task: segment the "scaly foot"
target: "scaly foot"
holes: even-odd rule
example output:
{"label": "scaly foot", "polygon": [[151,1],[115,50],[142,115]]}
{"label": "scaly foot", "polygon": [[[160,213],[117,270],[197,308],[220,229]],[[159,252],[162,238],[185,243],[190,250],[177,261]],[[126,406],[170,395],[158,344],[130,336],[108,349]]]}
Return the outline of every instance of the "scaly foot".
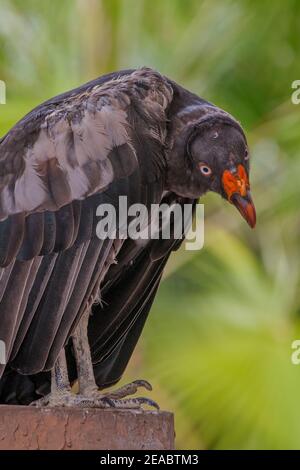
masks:
{"label": "scaly foot", "polygon": [[152,400],[145,397],[130,398],[126,398],[127,396],[132,395],[137,392],[140,387],[143,387],[150,391],[152,388],[148,381],[142,380],[138,380],[123,386],[114,391],[103,394],[99,392],[96,388],[85,390],[84,393],[76,394],[73,393],[69,390],[63,390],[52,393],[35,401],[30,405],[38,407],[66,407],[89,408],[98,408],[105,409],[109,408],[122,409],[142,409],[142,405],[147,405],[155,408],[159,410],[158,404]]}

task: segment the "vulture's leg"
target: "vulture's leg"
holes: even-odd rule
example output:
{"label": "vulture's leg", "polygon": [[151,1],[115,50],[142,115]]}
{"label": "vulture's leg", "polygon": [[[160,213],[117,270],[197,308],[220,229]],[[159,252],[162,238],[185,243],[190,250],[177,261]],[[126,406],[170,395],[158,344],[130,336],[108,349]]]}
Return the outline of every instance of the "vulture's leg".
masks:
{"label": "vulture's leg", "polygon": [[78,379],[79,387],[79,394],[85,396],[93,396],[96,392],[99,399],[98,387],[95,381],[94,375],[91,355],[90,348],[88,340],[87,331],[90,311],[83,316],[76,329],[72,336],[73,347],[74,351],[77,370]]}
{"label": "vulture's leg", "polygon": [[[79,394],[85,396],[90,396],[92,395],[99,398],[99,392],[98,387],[95,381],[90,350],[87,335],[87,331],[89,315],[85,315],[82,319],[72,337],[74,350],[76,361],[79,386]],[[153,389],[150,383],[144,380],[137,380],[133,382],[123,386],[116,390],[105,394],[105,398],[120,399],[136,393],[141,386],[150,391]],[[97,395],[94,395],[96,391]]]}
{"label": "vulture's leg", "polygon": [[141,380],[137,380],[114,391],[103,394],[99,392],[94,376],[92,361],[87,331],[89,318],[89,311],[81,320],[72,337],[78,375],[79,389],[78,400],[85,402],[90,399],[94,401],[94,407],[117,408],[140,408],[143,403],[156,408],[160,408],[154,401],[144,397],[125,399],[130,395],[136,393],[141,386],[148,390],[152,390],[151,386],[147,381]]}
{"label": "vulture's leg", "polygon": [[51,372],[51,393],[48,395],[40,399],[33,402],[32,405],[40,407],[41,406],[64,406],[73,405],[71,404],[73,397],[69,381],[65,353],[64,348],[60,354],[56,362],[54,367]]}
{"label": "vulture's leg", "polygon": [[138,380],[122,387],[115,391],[105,394],[100,393],[94,378],[93,368],[87,332],[89,316],[89,311],[81,320],[72,337],[78,377],[79,387],[79,394],[73,393],[69,382],[65,352],[64,348],[60,354],[51,373],[51,393],[32,403],[32,405],[40,407],[44,406],[55,407],[119,408],[124,409],[139,409],[144,404],[160,409],[153,400],[144,397],[130,398],[125,397],[136,393],[140,386],[150,390],[153,388],[148,382],[142,380]]}

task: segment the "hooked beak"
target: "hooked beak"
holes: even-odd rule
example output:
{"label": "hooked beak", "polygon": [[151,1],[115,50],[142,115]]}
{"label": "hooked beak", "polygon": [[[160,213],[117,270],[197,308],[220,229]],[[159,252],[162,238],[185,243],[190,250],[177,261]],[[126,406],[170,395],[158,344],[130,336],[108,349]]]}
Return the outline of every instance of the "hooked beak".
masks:
{"label": "hooked beak", "polygon": [[254,228],[256,223],[256,213],[254,204],[251,197],[250,191],[250,187],[246,171],[243,165],[239,164],[238,167],[237,172],[233,173],[228,170],[223,171],[222,180],[223,187],[229,201],[236,207],[247,222],[251,228]]}
{"label": "hooked beak", "polygon": [[256,224],[256,213],[254,204],[251,198],[250,191],[248,191],[245,197],[237,193],[234,193],[231,198],[231,201],[239,211],[251,228],[254,228]]}

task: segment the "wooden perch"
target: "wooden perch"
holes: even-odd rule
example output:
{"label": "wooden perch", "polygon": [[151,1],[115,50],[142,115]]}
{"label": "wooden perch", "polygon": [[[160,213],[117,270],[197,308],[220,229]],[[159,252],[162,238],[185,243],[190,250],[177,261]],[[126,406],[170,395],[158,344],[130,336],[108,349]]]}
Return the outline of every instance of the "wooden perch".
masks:
{"label": "wooden perch", "polygon": [[172,413],[160,411],[105,410],[97,409],[41,408],[14,406],[0,406],[0,450],[44,450],[48,449],[55,450],[105,450],[140,449],[151,450],[174,449],[174,418]]}

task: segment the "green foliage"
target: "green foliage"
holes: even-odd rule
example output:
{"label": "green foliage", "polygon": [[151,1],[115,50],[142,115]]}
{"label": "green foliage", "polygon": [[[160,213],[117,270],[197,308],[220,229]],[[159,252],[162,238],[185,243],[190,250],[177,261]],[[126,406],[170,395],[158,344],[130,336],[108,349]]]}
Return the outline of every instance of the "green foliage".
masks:
{"label": "green foliage", "polygon": [[155,383],[157,391],[152,394],[166,407],[176,409],[178,448],[299,448],[300,428],[300,408],[299,404],[300,370],[290,360],[292,339],[300,338],[299,317],[299,202],[300,142],[299,125],[300,107],[291,104],[291,82],[300,78],[299,2],[295,0],[256,1],[210,0],[67,0],[63,1],[2,0],[0,22],[0,78],[7,82],[8,104],[0,107],[1,134],[40,101],[110,70],[147,65],[152,66],[235,115],[245,126],[252,151],[252,188],[258,212],[258,223],[255,231],[250,231],[233,208],[213,195],[204,197],[206,216],[206,249],[196,253],[181,251],[173,256],[138,350],[129,369],[129,376],[141,371]]}

